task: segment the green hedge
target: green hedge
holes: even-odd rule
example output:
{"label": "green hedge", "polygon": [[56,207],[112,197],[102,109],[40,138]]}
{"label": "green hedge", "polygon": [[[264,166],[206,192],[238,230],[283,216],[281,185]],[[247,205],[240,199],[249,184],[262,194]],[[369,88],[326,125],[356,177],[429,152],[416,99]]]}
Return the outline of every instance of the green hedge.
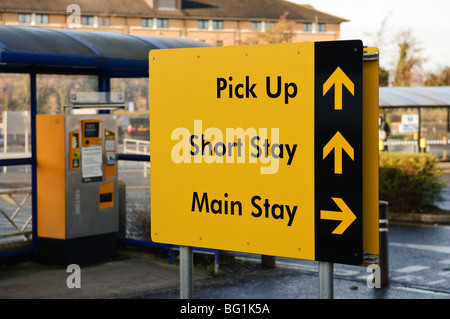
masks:
{"label": "green hedge", "polygon": [[440,169],[437,165],[439,162],[438,158],[429,154],[415,154],[395,153],[381,152],[379,159],[379,198],[389,202],[389,210],[398,213],[421,213],[438,201],[442,199],[441,193],[446,183],[439,178],[442,173]]}

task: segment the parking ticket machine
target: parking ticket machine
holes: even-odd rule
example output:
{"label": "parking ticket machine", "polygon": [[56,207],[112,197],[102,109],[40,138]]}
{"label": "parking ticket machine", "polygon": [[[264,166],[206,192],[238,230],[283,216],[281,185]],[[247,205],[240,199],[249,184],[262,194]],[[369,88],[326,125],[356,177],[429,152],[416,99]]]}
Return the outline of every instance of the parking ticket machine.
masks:
{"label": "parking ticket machine", "polygon": [[65,114],[63,115],[37,115],[36,121],[37,179],[37,215],[38,261],[44,263],[60,263],[65,264],[90,262],[109,257],[115,253],[119,219],[117,157],[117,129],[116,116],[109,114]]}

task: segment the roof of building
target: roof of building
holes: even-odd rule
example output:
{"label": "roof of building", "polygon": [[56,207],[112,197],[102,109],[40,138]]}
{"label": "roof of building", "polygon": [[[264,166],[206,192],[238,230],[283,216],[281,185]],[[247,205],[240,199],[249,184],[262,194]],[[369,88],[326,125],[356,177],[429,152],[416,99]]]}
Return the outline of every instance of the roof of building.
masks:
{"label": "roof of building", "polygon": [[438,87],[379,87],[379,105],[381,108],[422,107],[445,107],[450,106],[450,86],[442,86]]}
{"label": "roof of building", "polygon": [[30,66],[44,68],[52,68],[59,67],[63,70],[84,69],[100,69],[112,76],[126,72],[131,76],[144,76],[148,75],[148,57],[149,51],[155,49],[178,48],[209,46],[205,43],[187,39],[176,39],[108,32],[83,31],[77,30],[37,28],[38,27],[8,26],[0,25],[0,70],[10,67],[19,68],[26,68]]}
{"label": "roof of building", "polygon": [[67,9],[70,4],[76,4],[80,7],[82,15],[113,15],[136,16],[148,14],[151,12],[150,8],[144,0],[79,0],[75,1],[71,0],[35,0],[31,1],[27,0],[0,0],[0,12],[18,12],[22,11],[26,13],[30,12],[43,13],[71,14],[72,11],[67,12]]}
{"label": "roof of building", "polygon": [[189,16],[193,16],[204,17],[208,16],[225,18],[230,17],[242,19],[269,19],[278,20],[280,16],[288,12],[287,19],[290,20],[310,21],[314,22],[317,18],[321,22],[329,22],[338,23],[348,21],[316,10],[310,6],[300,5],[284,0],[229,0],[225,1],[221,0],[196,0],[194,1],[184,1],[183,6],[183,11]]}
{"label": "roof of building", "polygon": [[[311,5],[300,5],[284,0],[182,0],[182,10],[158,10],[151,8],[145,0],[77,0],[76,3],[80,6],[82,15],[120,16],[157,17],[200,18],[210,18],[248,20],[254,19],[277,20],[288,11],[287,19],[290,20],[329,23],[341,23],[349,20],[338,17],[316,10]],[[67,9],[68,5],[75,2],[72,0],[0,0],[0,12],[19,12],[17,11],[68,14]]]}

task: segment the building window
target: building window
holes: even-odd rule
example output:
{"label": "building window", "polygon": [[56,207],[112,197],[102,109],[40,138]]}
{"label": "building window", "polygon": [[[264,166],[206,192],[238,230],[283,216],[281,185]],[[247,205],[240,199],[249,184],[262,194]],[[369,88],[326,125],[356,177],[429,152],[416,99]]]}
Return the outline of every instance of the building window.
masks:
{"label": "building window", "polygon": [[311,32],[312,30],[312,23],[303,23],[303,31],[306,32]]}
{"label": "building window", "polygon": [[209,21],[207,20],[199,20],[198,23],[198,29],[208,29],[209,27]]}
{"label": "building window", "polygon": [[18,16],[18,21],[19,23],[30,24],[31,22],[31,14],[19,13]]}
{"label": "building window", "polygon": [[276,23],[274,22],[266,22],[266,29],[269,30],[267,29],[272,29],[276,27]]}
{"label": "building window", "polygon": [[168,28],[168,19],[164,19],[158,18],[157,21],[157,27],[160,28]]}
{"label": "building window", "polygon": [[222,40],[218,40],[217,42],[216,40],[216,46],[219,46],[217,47],[222,46],[223,46],[223,41]]}
{"label": "building window", "polygon": [[98,24],[98,26],[109,26],[110,24],[110,18],[108,17],[99,17],[97,18]]}
{"label": "building window", "polygon": [[142,18],[141,21],[141,26],[144,27],[153,27],[153,19],[151,18]]}
{"label": "building window", "polygon": [[82,16],[81,23],[82,21],[82,25],[88,25],[90,26],[94,24],[94,17],[92,16]]}
{"label": "building window", "polygon": [[326,30],[325,23],[318,23],[318,32],[325,32]]}
{"label": "building window", "polygon": [[260,30],[262,29],[262,25],[261,21],[253,21],[252,20],[251,25],[252,30]]}
{"label": "building window", "polygon": [[212,23],[212,28],[216,30],[219,29],[223,29],[223,20],[213,20]]}
{"label": "building window", "polygon": [[49,18],[48,14],[36,14],[35,17],[36,21],[35,19],[36,24],[48,24],[49,22]]}
{"label": "building window", "polygon": [[177,0],[159,0],[157,1],[158,5],[158,9],[168,9],[173,10],[177,9]]}

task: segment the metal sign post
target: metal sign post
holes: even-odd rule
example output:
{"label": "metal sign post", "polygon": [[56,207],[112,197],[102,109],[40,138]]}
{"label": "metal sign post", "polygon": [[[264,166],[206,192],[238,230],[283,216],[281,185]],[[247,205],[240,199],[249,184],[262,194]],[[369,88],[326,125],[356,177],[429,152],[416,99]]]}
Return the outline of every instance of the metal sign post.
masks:
{"label": "metal sign post", "polygon": [[333,299],[334,297],[333,273],[333,263],[329,262],[323,262],[319,261],[319,298],[322,299]]}
{"label": "metal sign post", "polygon": [[192,247],[184,246],[180,246],[180,299],[193,299],[193,252]]}

